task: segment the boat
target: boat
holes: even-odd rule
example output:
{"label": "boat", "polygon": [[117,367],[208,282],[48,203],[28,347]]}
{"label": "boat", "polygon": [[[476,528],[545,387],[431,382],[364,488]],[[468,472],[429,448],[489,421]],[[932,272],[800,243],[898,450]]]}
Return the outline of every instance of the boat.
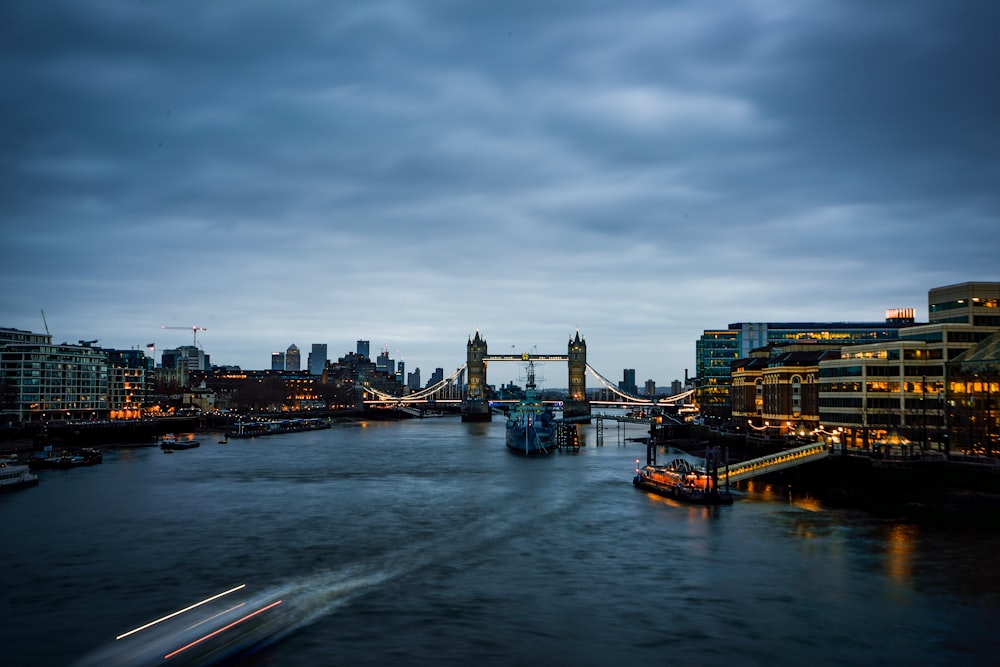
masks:
{"label": "boat", "polygon": [[722,504],[732,504],[733,500],[727,485],[719,487],[718,476],[697,468],[684,458],[677,458],[664,466],[648,465],[637,469],[633,481],[635,487],[666,497],[690,503],[715,505]]}
{"label": "boat", "polygon": [[103,456],[101,452],[92,448],[84,448],[72,451],[64,450],[56,454],[51,444],[38,451],[36,451],[28,461],[28,466],[30,470],[45,469],[64,469],[95,465],[103,462]]}
{"label": "boat", "polygon": [[194,439],[192,434],[180,437],[172,433],[167,433],[161,437],[160,446],[164,451],[171,450],[184,450],[200,447],[200,441]]}
{"label": "boat", "polygon": [[556,447],[555,437],[556,429],[555,417],[550,407],[546,407],[537,395],[533,363],[529,359],[527,367],[527,379],[525,395],[509,412],[506,427],[506,445],[513,452],[527,456],[550,454]]}
{"label": "boat", "polygon": [[262,436],[329,429],[333,425],[321,418],[292,418],[294,419],[238,421],[233,428],[225,434],[226,439],[231,438],[251,438]]}
{"label": "boat", "polygon": [[31,473],[28,465],[19,464],[9,459],[0,460],[0,492],[8,492],[37,485],[40,482],[38,476]]}

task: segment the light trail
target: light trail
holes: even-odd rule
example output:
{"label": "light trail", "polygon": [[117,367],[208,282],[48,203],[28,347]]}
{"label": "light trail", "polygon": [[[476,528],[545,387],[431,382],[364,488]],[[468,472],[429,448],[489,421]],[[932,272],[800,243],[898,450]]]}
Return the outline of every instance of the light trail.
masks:
{"label": "light trail", "polygon": [[231,628],[256,616],[282,603],[280,599],[272,603],[235,621],[204,636],[164,656],[164,660],[168,660],[176,655],[197,645]]}
{"label": "light trail", "polygon": [[238,586],[213,596],[194,604],[153,621],[117,636],[115,639],[119,640],[172,618],[222,597],[244,588],[247,584],[242,584]]}

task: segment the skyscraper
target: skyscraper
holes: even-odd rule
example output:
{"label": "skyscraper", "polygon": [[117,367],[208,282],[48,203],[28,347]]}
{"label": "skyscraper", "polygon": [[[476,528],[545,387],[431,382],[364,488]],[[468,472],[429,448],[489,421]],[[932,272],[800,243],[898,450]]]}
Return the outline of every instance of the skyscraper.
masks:
{"label": "skyscraper", "polygon": [[285,359],[283,352],[272,352],[271,359],[271,370],[284,370]]}
{"label": "skyscraper", "polygon": [[623,380],[619,383],[619,387],[622,391],[633,395],[637,395],[638,391],[635,378],[635,369],[623,369]]}
{"label": "skyscraper", "polygon": [[285,355],[285,371],[299,371],[301,367],[301,358],[299,349],[294,343],[287,348]]}
{"label": "skyscraper", "polygon": [[356,351],[359,356],[370,359],[370,341],[366,340],[357,340],[357,346]]}
{"label": "skyscraper", "polygon": [[327,359],[327,344],[312,344],[312,349],[309,358],[309,371],[311,375],[322,375]]}

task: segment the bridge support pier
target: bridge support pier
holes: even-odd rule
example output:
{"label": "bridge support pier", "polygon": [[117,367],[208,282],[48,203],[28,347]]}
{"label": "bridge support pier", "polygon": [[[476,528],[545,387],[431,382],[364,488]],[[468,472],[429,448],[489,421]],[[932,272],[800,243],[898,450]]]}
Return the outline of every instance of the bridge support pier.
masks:
{"label": "bridge support pier", "polygon": [[581,420],[577,423],[590,423],[591,411],[591,406],[588,400],[575,400],[567,399],[563,401],[563,419],[576,418],[586,418]]}
{"label": "bridge support pier", "polygon": [[491,409],[488,403],[484,401],[473,401],[467,400],[462,404],[461,415],[462,422],[489,422],[493,419]]}

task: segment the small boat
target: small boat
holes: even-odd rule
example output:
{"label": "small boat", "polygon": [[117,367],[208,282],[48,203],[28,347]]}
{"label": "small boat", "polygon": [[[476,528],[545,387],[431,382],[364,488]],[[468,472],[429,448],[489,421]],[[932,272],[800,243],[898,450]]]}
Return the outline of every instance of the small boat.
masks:
{"label": "small boat", "polygon": [[0,460],[0,492],[7,492],[36,485],[40,482],[38,476],[31,473],[28,465],[20,464],[8,459]]}
{"label": "small boat", "polygon": [[716,505],[721,504],[732,504],[733,500],[727,485],[723,488],[719,487],[717,476],[696,468],[687,459],[677,458],[665,466],[646,465],[642,469],[637,468],[633,483],[635,487],[666,497],[691,503]]}
{"label": "small boat", "polygon": [[527,456],[550,454],[555,448],[555,437],[556,427],[555,418],[551,408],[546,406],[537,395],[533,363],[529,359],[527,369],[527,379],[525,395],[509,412],[506,427],[506,446],[513,452]]}
{"label": "small boat", "polygon": [[171,432],[161,437],[160,446],[164,451],[168,450],[184,450],[200,447],[200,441],[194,439],[193,435],[189,434],[186,436],[179,437]]}
{"label": "small boat", "polygon": [[85,448],[73,451],[64,450],[56,454],[52,446],[48,445],[43,450],[35,452],[28,461],[28,465],[31,470],[44,469],[64,469],[102,464],[103,456],[100,451],[92,448]]}

